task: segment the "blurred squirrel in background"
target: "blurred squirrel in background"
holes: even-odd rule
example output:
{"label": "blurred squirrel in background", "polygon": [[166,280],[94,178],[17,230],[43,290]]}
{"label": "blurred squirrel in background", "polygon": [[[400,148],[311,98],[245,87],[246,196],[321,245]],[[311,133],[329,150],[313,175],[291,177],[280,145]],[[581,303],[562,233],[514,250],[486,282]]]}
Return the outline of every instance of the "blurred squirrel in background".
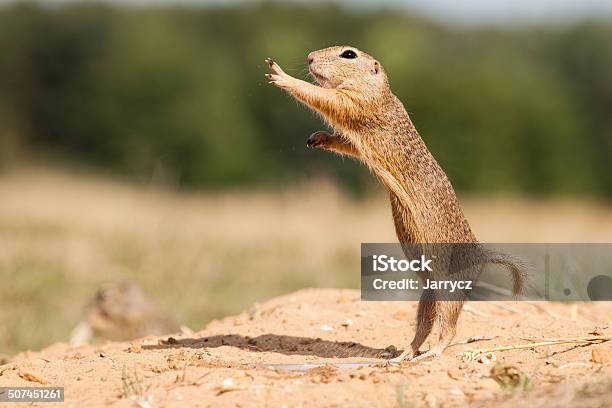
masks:
{"label": "blurred squirrel in background", "polygon": [[107,284],[97,292],[94,299],[86,310],[86,316],[75,328],[72,332],[70,341],[74,346],[90,342],[94,338],[99,338],[116,341],[123,341],[151,335],[162,335],[181,331],[180,327],[173,318],[160,311],[138,286],[130,282],[124,281],[120,282]]}

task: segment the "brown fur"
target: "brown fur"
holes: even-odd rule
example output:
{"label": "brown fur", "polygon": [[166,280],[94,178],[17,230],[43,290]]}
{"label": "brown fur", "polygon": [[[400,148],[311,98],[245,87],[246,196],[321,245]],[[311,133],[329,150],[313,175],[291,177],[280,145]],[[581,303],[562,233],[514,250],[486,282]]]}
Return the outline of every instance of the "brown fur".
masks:
{"label": "brown fur", "polygon": [[118,341],[129,340],[150,335],[160,335],[178,332],[180,327],[171,317],[162,312],[149,300],[138,286],[129,282],[119,282],[106,285],[97,292],[94,300],[88,308],[85,319],[74,329],[71,341],[75,345],[89,342],[93,337]]}
{"label": "brown fur", "polygon": [[[476,239],[460,207],[454,191],[446,175],[427,148],[411,121],[402,103],[391,91],[385,71],[379,62],[369,55],[352,47],[342,46],[328,48],[310,53],[308,57],[310,73],[321,86],[296,79],[288,75],[271,59],[266,60],[273,73],[266,75],[271,83],[285,90],[297,99],[318,112],[334,130],[334,134],[322,131],[314,133],[308,140],[308,146],[326,149],[352,156],[365,163],[389,190],[393,218],[400,243],[475,243]],[[439,343],[424,355],[438,355],[449,345],[455,334],[458,317],[465,298],[446,300],[436,299],[433,292],[425,291],[419,302],[416,333],[410,349],[405,351],[398,359],[415,357],[436,322],[440,331]],[[353,59],[342,58],[340,54],[349,49],[358,55]]]}

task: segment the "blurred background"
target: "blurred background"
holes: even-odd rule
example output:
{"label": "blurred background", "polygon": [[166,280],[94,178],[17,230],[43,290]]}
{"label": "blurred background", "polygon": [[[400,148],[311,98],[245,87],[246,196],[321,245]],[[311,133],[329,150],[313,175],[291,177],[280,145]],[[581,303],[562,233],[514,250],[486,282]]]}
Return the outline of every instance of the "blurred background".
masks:
{"label": "blurred background", "polygon": [[201,1],[118,1],[108,2],[0,2],[0,320],[0,355],[67,340],[100,286],[109,281],[129,280],[140,286],[159,307],[182,324],[198,330],[212,319],[235,313],[272,296],[305,287],[359,287],[359,243],[396,241],[385,191],[357,162],[304,147],[309,134],[324,127],[319,119],[265,81],[264,57],[273,56],[289,74],[307,79],[305,57],[310,51],[337,44],[353,44],[378,58],[386,68],[394,93],[402,100],[425,141],[454,184],[479,239],[491,242],[603,242],[612,240],[612,3],[603,1],[373,1],[305,2]]}

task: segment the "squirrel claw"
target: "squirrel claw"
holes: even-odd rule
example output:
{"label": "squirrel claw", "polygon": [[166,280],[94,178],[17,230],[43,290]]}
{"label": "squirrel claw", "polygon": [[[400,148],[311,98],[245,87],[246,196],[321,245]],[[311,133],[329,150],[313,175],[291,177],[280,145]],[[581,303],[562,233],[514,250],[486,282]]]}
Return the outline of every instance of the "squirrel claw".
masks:
{"label": "squirrel claw", "polygon": [[310,135],[307,141],[306,146],[310,148],[316,148],[322,146],[329,141],[330,136],[328,132],[322,131],[318,131]]}
{"label": "squirrel claw", "polygon": [[265,61],[268,65],[273,74],[277,75],[284,76],[286,75],[277,63],[271,58],[266,58]]}

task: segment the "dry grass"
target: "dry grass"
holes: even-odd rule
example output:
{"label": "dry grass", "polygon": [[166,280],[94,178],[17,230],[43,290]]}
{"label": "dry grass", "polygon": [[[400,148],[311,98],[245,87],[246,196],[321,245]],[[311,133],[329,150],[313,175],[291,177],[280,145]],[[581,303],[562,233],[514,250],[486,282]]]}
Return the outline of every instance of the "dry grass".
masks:
{"label": "dry grass", "polygon": [[[198,329],[211,319],[240,311],[254,302],[304,287],[359,287],[359,251],[361,242],[393,242],[395,237],[385,192],[380,188],[370,200],[352,201],[331,185],[321,182],[282,192],[173,193],[100,179],[39,170],[31,170],[0,176],[0,275],[3,279],[0,291],[0,353],[10,354],[27,348],[40,348],[52,342],[67,339],[70,330],[82,316],[83,307],[102,282],[127,278],[133,280],[181,322]],[[612,207],[601,204],[563,201],[541,202],[511,199],[469,199],[462,200],[468,216],[481,240],[492,242],[549,241],[612,241]]]}

